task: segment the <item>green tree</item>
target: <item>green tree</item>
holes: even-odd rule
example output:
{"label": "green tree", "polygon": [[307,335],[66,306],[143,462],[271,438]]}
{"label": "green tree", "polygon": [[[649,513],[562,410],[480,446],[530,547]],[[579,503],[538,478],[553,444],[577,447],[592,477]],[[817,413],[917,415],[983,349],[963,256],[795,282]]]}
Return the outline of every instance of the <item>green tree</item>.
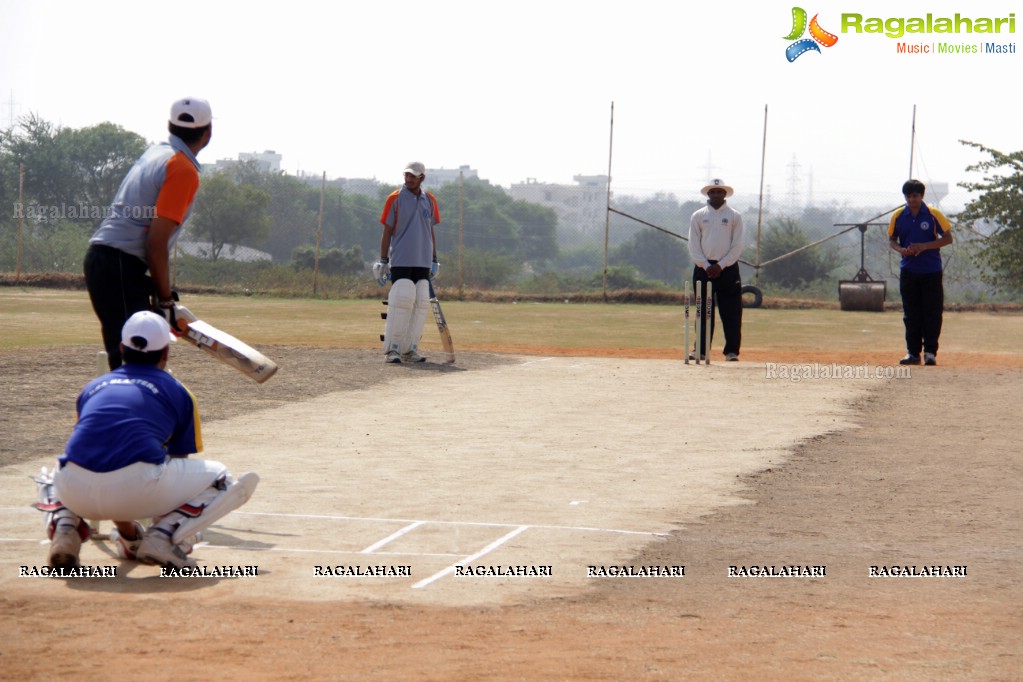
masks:
{"label": "green tree", "polygon": [[[840,257],[835,249],[826,245],[820,245],[797,253],[763,268],[762,275],[765,281],[790,289],[798,289],[828,276],[840,263]],[[762,260],[766,262],[793,252],[811,243],[800,223],[791,217],[773,219],[768,221],[761,245]]]}
{"label": "green tree", "polygon": [[631,265],[644,277],[655,279],[670,284],[680,285],[685,277],[689,275],[689,262],[688,249],[685,242],[678,238],[652,229],[645,229],[637,233],[632,239],[616,248],[610,260],[612,264]]}
{"label": "green tree", "polygon": [[245,161],[233,165],[225,172],[236,184],[249,186],[264,192],[268,197],[265,209],[269,220],[266,237],[259,246],[270,253],[275,262],[286,263],[291,259],[294,249],[299,246],[315,244],[319,205],[319,187],[314,188],[296,177],[262,171],[255,161]]}
{"label": "green tree", "polygon": [[[365,261],[360,247],[356,245],[346,250],[335,248],[321,249],[318,262],[319,272],[330,275],[347,276],[357,276],[365,273]],[[317,263],[316,252],[315,248],[310,246],[300,246],[294,250],[291,263],[295,270],[305,269],[313,270]]]}
{"label": "green tree", "polygon": [[[68,130],[61,138],[75,180],[76,202],[80,205],[105,209],[110,205],[124,177],[148,146],[145,139],[112,123],[107,122],[86,128]],[[97,226],[99,221],[93,221]]]}
{"label": "green tree", "polygon": [[189,221],[189,234],[194,238],[210,241],[211,245],[210,260],[217,260],[226,246],[231,245],[260,246],[267,236],[270,225],[270,217],[267,213],[269,194],[248,184],[238,184],[226,173],[214,173],[201,183],[192,217]]}
{"label": "green tree", "polygon": [[[146,146],[144,138],[109,122],[81,129],[58,127],[34,114],[21,118],[17,126],[0,134],[0,169],[5,179],[5,189],[12,187],[16,197],[19,166],[24,165],[25,173],[24,185],[26,206],[35,205],[37,214],[48,215],[59,213],[61,218],[75,224],[93,227],[101,221],[122,179]],[[6,182],[9,176],[13,182]]]}
{"label": "green tree", "polygon": [[434,193],[440,205],[442,223],[437,228],[438,245],[449,254],[457,250],[459,222],[459,202],[462,202],[462,243],[464,248],[499,254],[520,261],[549,261],[557,257],[557,215],[552,209],[511,198],[502,188],[491,185],[488,181],[470,178],[461,187],[454,183],[445,184]]}
{"label": "green tree", "polygon": [[[383,203],[371,197],[358,194],[351,194],[338,187],[328,187],[325,195],[323,229],[321,246],[345,249],[356,247],[366,256],[374,260],[379,253],[382,230],[379,218]],[[316,201],[318,210],[319,195],[317,191]]]}
{"label": "green tree", "polygon": [[959,183],[964,189],[981,194],[972,199],[956,217],[960,221],[973,224],[978,230],[989,233],[979,250],[979,256],[988,267],[980,275],[987,283],[1003,293],[1023,290],[1023,151],[1006,154],[977,143],[959,141],[991,157],[968,167],[967,171],[985,173],[982,181]]}

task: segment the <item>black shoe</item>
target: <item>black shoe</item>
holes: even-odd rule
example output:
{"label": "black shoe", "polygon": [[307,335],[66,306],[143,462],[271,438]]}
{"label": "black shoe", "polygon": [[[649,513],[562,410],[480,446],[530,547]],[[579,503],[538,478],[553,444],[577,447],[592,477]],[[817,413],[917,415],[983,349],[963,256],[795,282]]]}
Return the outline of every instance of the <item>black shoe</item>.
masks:
{"label": "black shoe", "polygon": [[933,353],[928,353],[924,352],[924,365],[931,366],[936,366],[937,364],[936,359],[936,355]]}
{"label": "black shoe", "polygon": [[908,354],[898,362],[901,365],[921,365],[921,359],[919,355]]}

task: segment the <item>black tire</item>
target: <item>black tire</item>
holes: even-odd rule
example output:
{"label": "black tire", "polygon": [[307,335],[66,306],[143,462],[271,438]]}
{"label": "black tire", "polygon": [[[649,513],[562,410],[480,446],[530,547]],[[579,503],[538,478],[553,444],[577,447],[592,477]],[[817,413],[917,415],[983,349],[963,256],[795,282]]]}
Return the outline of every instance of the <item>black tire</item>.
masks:
{"label": "black tire", "polygon": [[742,308],[757,308],[761,307],[763,300],[763,294],[757,287],[750,285],[745,285],[741,287],[742,301]]}

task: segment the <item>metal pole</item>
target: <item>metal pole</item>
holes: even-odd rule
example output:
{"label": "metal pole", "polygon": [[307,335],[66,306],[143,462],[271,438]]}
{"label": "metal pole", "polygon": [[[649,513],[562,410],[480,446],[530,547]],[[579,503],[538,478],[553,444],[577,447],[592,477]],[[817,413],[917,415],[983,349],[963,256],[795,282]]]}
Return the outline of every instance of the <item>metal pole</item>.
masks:
{"label": "metal pole", "polygon": [[18,227],[17,250],[16,282],[20,282],[20,278],[22,259],[22,240],[23,218],[24,194],[24,164],[19,164],[19,190],[18,213]]}
{"label": "metal pole", "polygon": [[611,189],[611,180],[613,141],[614,103],[613,100],[611,103],[608,166],[607,187],[607,199],[605,217],[605,233],[604,256],[603,285],[603,294],[605,302],[608,300],[607,283],[608,275],[609,253],[609,235],[610,213]]}
{"label": "metal pole", "polygon": [[768,105],[765,103],[764,112],[763,139],[762,146],[762,156],[758,216],[756,250],[756,256],[755,260],[757,264],[754,274],[754,279],[755,283],[759,284],[759,278],[761,255],[761,241],[764,187],[765,166],[766,154],[767,124]]}
{"label": "metal pole", "polygon": [[325,194],[325,170],[322,175],[320,202],[315,252],[314,257],[314,268],[313,291],[314,298],[317,294],[318,286],[318,264],[322,231],[324,210]]}
{"label": "metal pole", "polygon": [[459,176],[459,217],[458,240],[458,285],[460,298],[464,296],[463,261],[463,244],[464,200],[464,174],[460,169]]}
{"label": "metal pole", "polygon": [[913,106],[913,111],[911,129],[911,147],[910,151],[909,174],[907,179],[913,178],[913,160],[915,145],[915,130],[916,108],[915,103]]}

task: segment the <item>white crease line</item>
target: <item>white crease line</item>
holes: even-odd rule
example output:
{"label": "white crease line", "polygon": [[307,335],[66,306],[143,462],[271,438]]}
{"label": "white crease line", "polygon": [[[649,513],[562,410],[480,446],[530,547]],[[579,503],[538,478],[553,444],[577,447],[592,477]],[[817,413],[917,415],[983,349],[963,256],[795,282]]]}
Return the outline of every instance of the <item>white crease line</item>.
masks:
{"label": "white crease line", "polygon": [[[240,545],[225,545],[204,544],[196,546],[197,550],[206,548],[262,552],[301,553],[326,554],[356,555],[362,553],[352,550],[329,550],[277,547],[260,547]],[[462,555],[454,553],[404,552],[377,552],[373,556],[382,557],[398,557],[402,556],[417,557],[453,557]]]}
{"label": "white crease line", "polygon": [[420,589],[425,587],[437,580],[455,571],[456,567],[465,565],[485,555],[526,530],[531,526],[519,526],[519,527],[490,544],[480,551],[453,564],[427,578],[412,585],[412,589]]}
{"label": "white crease line", "polygon": [[520,363],[520,367],[524,367],[532,364],[536,364],[548,362],[552,361],[556,358],[552,357],[542,357],[540,358]]}
{"label": "white crease line", "polygon": [[[326,520],[361,521],[396,523],[426,523],[444,525],[457,525],[491,527],[516,527],[520,524],[506,523],[436,520],[422,520],[370,517],[358,517],[334,515],[320,515],[234,511],[231,515],[245,515]],[[578,531],[663,537],[669,536],[672,532],[639,531],[558,525],[528,524],[533,529]],[[679,527],[674,530],[683,530]]]}
{"label": "white crease line", "polygon": [[377,549],[406,534],[425,523],[425,521],[416,521],[377,542],[362,550],[361,553],[366,554],[372,553]]}

